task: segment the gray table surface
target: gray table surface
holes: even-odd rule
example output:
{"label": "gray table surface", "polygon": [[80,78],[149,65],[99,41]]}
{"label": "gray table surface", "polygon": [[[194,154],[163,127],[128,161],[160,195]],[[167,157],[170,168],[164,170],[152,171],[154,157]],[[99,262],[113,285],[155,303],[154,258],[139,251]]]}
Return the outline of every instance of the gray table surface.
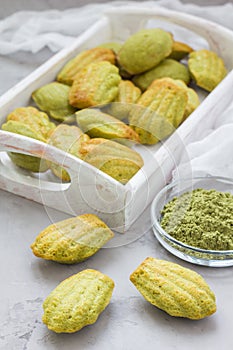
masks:
{"label": "gray table surface", "polygon": [[[232,321],[233,300],[232,296],[233,280],[233,268],[210,268],[193,265],[178,259],[163,249],[155,239],[151,230],[136,241],[124,246],[113,248],[103,249],[94,256],[85,262],[70,266],[66,266],[38,259],[31,254],[30,246],[39,232],[51,223],[51,212],[41,205],[0,190],[0,245],[1,249],[0,262],[0,276],[1,280],[0,295],[1,299],[0,308],[0,350],[64,350],[90,349],[99,350],[137,350],[141,349],[192,350],[196,349],[229,350],[233,348]],[[157,309],[145,301],[129,281],[129,275],[147,256],[151,256],[175,262],[199,272],[207,281],[217,296],[217,312],[211,317],[198,321],[174,318]],[[76,334],[56,334],[47,330],[41,321],[43,300],[58,283],[69,276],[86,268],[92,268],[100,270],[112,277],[116,285],[111,303],[99,318],[96,324],[85,328]],[[0,94],[6,90],[52,54],[45,50],[36,56],[26,53],[21,53],[1,58],[0,77]],[[39,10],[51,8],[66,8],[81,5],[87,1],[63,1],[47,0],[37,1],[22,1],[2,1],[0,16],[4,17],[20,9],[32,9]],[[211,3],[219,4],[225,1],[205,1]],[[11,69],[7,70],[10,65]]]}

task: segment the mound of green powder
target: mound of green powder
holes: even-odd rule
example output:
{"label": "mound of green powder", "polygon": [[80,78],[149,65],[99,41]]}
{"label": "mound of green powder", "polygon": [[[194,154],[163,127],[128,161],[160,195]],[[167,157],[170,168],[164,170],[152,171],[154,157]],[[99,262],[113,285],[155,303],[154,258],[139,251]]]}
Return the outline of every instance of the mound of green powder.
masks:
{"label": "mound of green powder", "polygon": [[185,193],[179,197],[176,197],[166,204],[162,211],[161,227],[171,236],[179,241],[191,246],[209,250],[233,250],[233,195],[229,193],[220,192],[213,190],[196,189]]}

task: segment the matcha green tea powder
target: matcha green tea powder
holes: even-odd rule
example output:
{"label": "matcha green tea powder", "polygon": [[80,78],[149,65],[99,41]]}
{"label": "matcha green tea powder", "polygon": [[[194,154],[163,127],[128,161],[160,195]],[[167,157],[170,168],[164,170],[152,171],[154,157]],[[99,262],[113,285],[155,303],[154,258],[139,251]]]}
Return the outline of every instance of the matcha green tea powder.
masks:
{"label": "matcha green tea powder", "polygon": [[229,193],[220,192],[213,190],[196,189],[185,193],[179,197],[173,198],[170,202],[166,204],[162,211],[161,227],[171,236],[181,242],[191,246],[209,250],[233,250],[233,195]]}

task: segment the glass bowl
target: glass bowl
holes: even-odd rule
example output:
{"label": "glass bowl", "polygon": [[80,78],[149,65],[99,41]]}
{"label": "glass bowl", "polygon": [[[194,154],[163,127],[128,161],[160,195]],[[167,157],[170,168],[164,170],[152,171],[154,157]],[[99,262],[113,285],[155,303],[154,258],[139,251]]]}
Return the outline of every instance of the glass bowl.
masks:
{"label": "glass bowl", "polygon": [[228,192],[233,194],[233,180],[228,178],[208,176],[206,177],[195,177],[188,179],[181,179],[166,186],[160,191],[152,202],[151,211],[152,228],[155,236],[163,247],[176,256],[184,260],[195,264],[214,267],[225,267],[233,265],[233,250],[207,250],[194,247],[183,243],[177,240],[167,233],[160,225],[161,216],[161,212],[166,203],[167,203],[175,197],[178,197],[184,193],[189,192],[195,189],[200,188],[209,190],[212,189],[223,192]]}

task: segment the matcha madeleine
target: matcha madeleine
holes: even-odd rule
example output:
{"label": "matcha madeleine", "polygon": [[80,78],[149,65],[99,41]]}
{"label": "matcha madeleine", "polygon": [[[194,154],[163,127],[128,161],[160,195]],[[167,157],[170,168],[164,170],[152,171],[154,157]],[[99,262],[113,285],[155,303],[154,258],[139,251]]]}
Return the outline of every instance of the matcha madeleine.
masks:
{"label": "matcha madeleine", "polygon": [[45,300],[43,304],[44,313],[42,319],[43,323],[46,324],[49,329],[57,333],[72,333],[78,331],[84,327],[95,323],[100,315],[108,305],[111,299],[114,287],[114,283],[112,279],[106,275],[96,270],[86,269],[62,281],[49,295]]}
{"label": "matcha madeleine", "polygon": [[[58,148],[77,157],[80,157],[80,152],[81,143],[89,140],[89,136],[83,133],[81,129],[76,126],[71,126],[64,124],[60,124],[55,128],[48,141],[49,144]],[[52,171],[54,175],[64,181],[70,181],[70,177],[67,171],[63,168],[57,164],[50,162],[48,162],[50,170]]]}
{"label": "matcha madeleine", "polygon": [[77,123],[80,128],[92,138],[99,137],[107,139],[111,139],[122,140],[126,139],[138,142],[139,140],[138,134],[130,127],[121,121],[107,114],[94,109],[86,109],[77,112],[76,117]]}
{"label": "matcha madeleine", "polygon": [[36,104],[41,110],[46,112],[50,116],[56,120],[61,121],[65,121],[65,122],[70,120],[74,114],[76,110],[74,107],[69,104],[69,95],[70,87],[64,84],[56,82],[52,82],[41,87],[32,93],[32,98]]}
{"label": "matcha madeleine", "polygon": [[114,100],[118,93],[118,86],[121,80],[118,68],[107,61],[92,63],[87,66],[81,70],[73,84],[70,90],[69,97],[69,101],[71,105],[80,109],[108,103]]}
{"label": "matcha madeleine", "polygon": [[84,214],[79,216],[67,219],[56,223],[49,226],[40,233],[36,238],[34,242],[31,246],[31,248],[35,256],[48,260],[56,261],[56,262],[68,264],[78,263],[87,259],[93,255],[106,243],[114,236],[113,232],[109,229],[107,225],[95,215],[91,214]]}
{"label": "matcha madeleine", "polygon": [[216,304],[215,295],[201,275],[189,269],[174,263],[149,257],[143,261],[135,271],[131,274],[130,279],[131,281],[146,300],[150,303],[172,316],[181,317],[197,320],[202,319],[216,312]]}
{"label": "matcha madeleine", "polygon": [[190,74],[188,68],[183,64],[172,59],[165,59],[165,60],[160,63],[160,64],[148,71],[142,74],[135,76],[133,79],[134,84],[139,87],[142,91],[145,91],[154,80],[166,77],[168,77],[181,80],[188,84],[190,80]]}
{"label": "matcha madeleine", "polygon": [[227,73],[223,60],[214,52],[209,50],[203,49],[204,50],[195,51],[191,53],[188,61],[188,66],[192,77],[196,84],[200,87],[210,92],[223,80]]}
{"label": "matcha madeleine", "polygon": [[[46,114],[37,110],[36,108],[32,107],[20,107],[11,112],[7,117],[7,122],[2,125],[2,130],[18,134],[35,139],[42,142],[47,142],[49,136],[55,128],[55,124],[51,122]],[[20,167],[33,172],[44,172],[48,170],[48,166],[46,160],[36,157],[13,152],[9,152],[8,154],[14,164]]]}
{"label": "matcha madeleine", "polygon": [[194,50],[190,46],[182,42],[175,41],[173,42],[172,51],[168,58],[169,58],[180,61],[182,59],[189,55]]}
{"label": "matcha madeleine", "polygon": [[30,127],[34,130],[34,132],[46,139],[50,136],[51,132],[55,129],[56,125],[52,122],[51,122],[47,114],[38,110],[39,109],[29,106],[27,107],[21,107],[17,108],[10,113],[7,117],[7,121],[17,121],[29,126]]}
{"label": "matcha madeleine", "polygon": [[187,96],[188,98],[184,114],[183,120],[184,120],[199,106],[200,102],[199,96],[198,95],[194,89],[190,88],[181,80],[169,78],[161,78],[163,79],[156,80],[147,88],[149,89],[154,87],[152,86],[154,86],[160,82],[169,82],[174,84],[182,88],[187,92]]}
{"label": "matcha madeleine", "polygon": [[153,87],[145,91],[141,96],[137,102],[137,106],[135,105],[134,109],[130,112],[129,119],[131,127],[137,132],[141,143],[146,144],[155,144],[171,134],[180,124],[183,120],[188,99],[186,91],[173,83],[166,81],[156,80]]}
{"label": "matcha madeleine", "polygon": [[129,112],[132,108],[132,104],[135,104],[141,95],[141,90],[137,87],[131,81],[127,80],[122,80],[119,85],[118,92],[118,94],[114,101],[111,104],[109,110],[108,108],[109,113],[115,117],[120,120],[125,119],[128,117]]}
{"label": "matcha madeleine", "polygon": [[99,169],[120,182],[124,184],[128,182],[140,169],[143,165],[143,160],[141,156],[135,151],[126,146],[114,141],[101,138],[95,138],[83,143],[82,143],[80,151],[83,160]]}
{"label": "matcha madeleine", "polygon": [[91,63],[105,61],[107,61],[113,64],[115,64],[115,56],[114,52],[110,49],[109,48],[105,48],[97,47],[98,48],[94,48],[83,51],[80,53],[75,57],[66,63],[66,64],[58,74],[57,79],[60,82],[68,85],[72,85],[72,84],[76,78],[76,75],[85,67]]}
{"label": "matcha madeleine", "polygon": [[122,46],[118,53],[117,58],[119,63],[128,73],[133,74],[139,74],[144,72],[159,64],[163,59],[170,55],[172,51],[173,39],[171,34],[159,28],[153,29],[143,29],[129,37]]}

